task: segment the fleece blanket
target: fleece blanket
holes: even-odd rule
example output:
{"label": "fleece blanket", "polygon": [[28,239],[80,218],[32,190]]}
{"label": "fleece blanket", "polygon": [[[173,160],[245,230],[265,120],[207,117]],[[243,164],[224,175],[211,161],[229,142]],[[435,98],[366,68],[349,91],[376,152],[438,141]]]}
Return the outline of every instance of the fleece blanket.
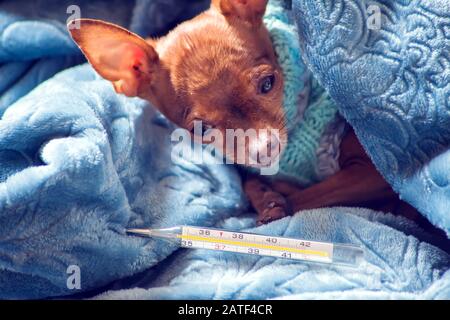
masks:
{"label": "fleece blanket", "polygon": [[83,59],[77,47],[65,30],[67,22],[75,18],[92,18],[105,20],[124,26],[144,37],[151,36],[159,36],[178,23],[193,16],[205,7],[206,0],[192,0],[188,2],[181,0],[138,0],[134,1],[110,0],[38,0],[34,1],[24,0],[4,0],[0,4],[0,115],[11,104],[30,91],[37,85],[62,70],[80,63]]}
{"label": "fleece blanket", "polygon": [[[439,242],[408,220],[363,209],[333,208],[309,211],[251,230],[255,232],[358,244],[366,250],[366,260],[358,270],[213,252],[179,250],[165,241],[132,237],[125,234],[126,227],[159,227],[186,224],[223,227],[238,230],[254,227],[254,214],[241,215],[249,211],[235,167],[208,164],[198,165],[189,160],[172,159],[170,135],[174,128],[169,122],[144,101],[116,95],[110,84],[99,77],[89,65],[78,66],[53,76],[58,71],[79,62],[80,56],[63,29],[66,11],[55,2],[37,3],[35,9],[25,13],[27,6],[16,1],[5,1],[0,4],[0,99],[2,106],[0,128],[0,298],[36,298],[68,296],[89,297],[105,290],[97,298],[359,298],[450,298],[448,242]],[[173,9],[161,25],[169,26],[185,16],[174,14],[185,2],[148,0],[108,12],[108,19],[136,29],[144,36],[149,26],[148,19],[139,19],[139,13],[158,12],[159,4]],[[84,16],[99,17],[108,8],[103,1],[90,1],[90,8],[99,8],[97,14],[89,9]],[[79,270],[80,287],[67,286],[73,270]],[[199,1],[191,13],[205,6]],[[35,15],[46,11],[46,17]],[[162,27],[151,32],[164,32]]]}
{"label": "fleece blanket", "polygon": [[339,109],[354,129],[359,139],[379,170],[403,199],[421,211],[430,221],[450,234],[450,108],[450,0],[419,1],[381,0],[370,1],[360,0],[293,0],[293,6],[304,51],[304,57],[309,67],[339,105]]}
{"label": "fleece blanket", "polygon": [[[302,263],[267,257],[259,257],[201,250],[179,252],[153,270],[158,276],[152,273],[133,279],[133,289],[123,289],[124,283],[117,283],[109,290],[96,296],[95,299],[450,299],[450,256],[425,241],[433,241],[410,221],[387,214],[360,208],[327,208],[302,212],[262,227],[245,229],[254,232],[264,234],[357,244],[365,249],[365,261],[357,268]],[[218,226],[235,230],[254,226],[254,219],[250,218],[229,218]]]}

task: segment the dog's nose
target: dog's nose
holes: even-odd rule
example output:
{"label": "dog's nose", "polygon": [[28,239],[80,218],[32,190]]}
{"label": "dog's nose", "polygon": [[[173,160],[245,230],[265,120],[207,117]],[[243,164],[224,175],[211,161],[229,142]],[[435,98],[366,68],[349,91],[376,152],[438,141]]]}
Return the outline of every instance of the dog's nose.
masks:
{"label": "dog's nose", "polygon": [[269,138],[267,139],[266,148],[262,150],[263,154],[265,151],[267,155],[270,156],[276,156],[279,154],[281,145],[278,135],[274,134],[270,134]]}
{"label": "dog's nose", "polygon": [[276,158],[280,154],[281,148],[281,144],[280,140],[279,135],[269,130],[268,134],[264,132],[258,135],[258,137],[256,141],[250,145],[250,150],[249,155],[252,162],[258,165],[270,165]]}

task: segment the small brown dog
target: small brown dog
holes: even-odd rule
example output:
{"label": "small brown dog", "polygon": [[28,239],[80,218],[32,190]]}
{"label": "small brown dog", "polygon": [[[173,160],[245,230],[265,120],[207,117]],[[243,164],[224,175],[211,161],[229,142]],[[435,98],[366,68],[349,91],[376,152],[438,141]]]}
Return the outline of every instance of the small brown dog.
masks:
{"label": "small brown dog", "polygon": [[[81,29],[70,29],[72,36],[97,72],[106,79],[112,82],[116,91],[130,97],[138,96],[149,101],[169,119],[179,126],[191,131],[195,120],[201,120],[206,129],[215,128],[225,132],[225,129],[274,128],[279,130],[282,142],[286,139],[283,105],[283,76],[274,51],[269,33],[262,21],[268,0],[213,0],[210,9],[189,21],[182,23],[165,37],[145,40],[120,27],[97,20],[80,19]],[[400,206],[403,214],[409,213],[417,217],[415,210],[401,201],[375,168],[359,143],[354,133],[350,131],[344,138],[340,146],[340,171],[323,181],[305,189],[295,184],[281,181],[269,182],[253,175],[245,176],[244,189],[259,216],[259,223],[265,223],[299,210],[333,206],[363,206],[394,213]]]}

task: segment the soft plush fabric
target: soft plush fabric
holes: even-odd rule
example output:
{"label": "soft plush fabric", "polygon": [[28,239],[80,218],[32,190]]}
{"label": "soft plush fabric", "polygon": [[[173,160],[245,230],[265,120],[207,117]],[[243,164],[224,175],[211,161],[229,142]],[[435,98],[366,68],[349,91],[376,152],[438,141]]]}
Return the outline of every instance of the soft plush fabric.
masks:
{"label": "soft plush fabric", "polygon": [[[319,156],[318,150],[335,150],[339,148],[342,131],[335,125],[336,133],[326,129],[338,118],[336,105],[326,92],[317,82],[302,61],[297,29],[291,11],[287,9],[283,0],[270,0],[264,17],[264,23],[270,33],[274,49],[283,72],[284,82],[284,99],[283,104],[288,134],[288,142],[279,160],[279,173],[273,178],[293,180],[306,187],[318,182],[335,173],[339,169],[336,152],[323,153]],[[336,138],[324,139],[324,132]]]}
{"label": "soft plush fabric", "polygon": [[187,160],[174,162],[171,158],[170,135],[174,128],[143,101],[116,95],[110,83],[98,77],[88,64],[57,75],[7,109],[0,121],[0,229],[0,298],[35,298],[75,293],[66,287],[67,269],[70,265],[77,265],[81,270],[81,290],[85,291],[143,270],[162,260],[176,248],[156,241],[127,236],[124,228],[132,226],[171,226],[181,224],[211,225],[221,217],[239,213],[245,206],[239,177],[231,166],[195,165]]}
{"label": "soft plush fabric", "polygon": [[138,0],[134,1],[112,0],[12,0],[2,0],[0,6],[0,116],[7,107],[34,88],[38,84],[64,69],[82,62],[83,58],[78,48],[66,31],[66,24],[68,19],[74,19],[72,6],[79,6],[81,17],[101,19],[124,26],[144,37],[164,34],[172,27],[182,20],[192,17],[207,6],[209,0],[190,0],[188,4],[183,0]]}
{"label": "soft plush fabric", "polygon": [[[282,299],[450,299],[450,256],[433,246],[417,239],[430,240],[409,220],[358,208],[329,208],[303,212],[259,228],[249,230],[263,234],[274,235],[358,244],[365,250],[365,262],[358,268],[343,267],[304,263],[267,257],[259,257],[201,250],[184,249],[160,265],[154,271],[158,276],[143,276],[134,280],[134,289],[119,290],[122,284],[118,283],[110,290],[95,297],[99,299]],[[220,226],[233,229],[251,226],[253,219],[242,219],[230,218]]]}
{"label": "soft plush fabric", "polygon": [[[166,257],[175,247],[163,246],[159,243],[126,236],[124,232],[126,226],[190,224],[211,224],[225,214],[237,214],[245,204],[237,174],[232,168],[193,165],[189,162],[175,163],[170,160],[170,134],[173,128],[157,115],[141,100],[126,99],[115,94],[110,84],[96,76],[89,66],[74,69],[51,80],[13,105],[10,103],[66,65],[55,61],[72,61],[72,54],[80,61],[81,55],[70,39],[63,24],[57,20],[25,19],[29,5],[14,1],[3,1],[0,6],[0,55],[2,116],[0,127],[0,298],[34,298],[72,294],[66,285],[67,269],[71,264],[81,267],[81,291],[85,291],[148,268]],[[89,13],[103,12],[103,17],[127,25],[133,6],[129,3],[128,12],[125,6],[106,11],[106,2],[99,1],[89,5]],[[65,14],[64,2],[35,2],[35,11],[50,17],[53,11]],[[146,11],[141,6],[137,11],[143,21]],[[176,11],[180,10],[181,1],[173,1]],[[162,1],[146,1],[149,8]],[[138,15],[133,15],[134,22],[138,23]],[[80,3],[81,10],[88,5]],[[144,109],[149,113],[143,116]]]}
{"label": "soft plush fabric", "polygon": [[[450,235],[450,98],[450,0],[421,1],[341,0],[294,0],[293,4],[305,58],[308,66],[339,105],[339,109],[355,130],[358,137],[378,169],[400,195],[405,200],[421,211],[427,218]],[[376,7],[381,13],[380,29],[376,24]]]}

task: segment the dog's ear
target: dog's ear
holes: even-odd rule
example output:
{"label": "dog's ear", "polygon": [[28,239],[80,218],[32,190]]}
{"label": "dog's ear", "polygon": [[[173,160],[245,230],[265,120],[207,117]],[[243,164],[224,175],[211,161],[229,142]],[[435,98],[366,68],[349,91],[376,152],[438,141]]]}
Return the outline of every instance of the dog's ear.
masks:
{"label": "dog's ear", "polygon": [[159,61],[158,54],[152,46],[140,37],[119,26],[98,20],[90,19],[79,19],[69,23],[68,28],[73,39],[78,45],[94,69],[104,78],[112,82],[117,93],[121,93],[130,97],[138,96],[140,91],[145,90],[154,78],[154,74]]}
{"label": "dog's ear", "polygon": [[252,26],[260,26],[267,6],[268,0],[212,0],[212,6],[217,9],[228,19],[238,19],[244,21]]}

